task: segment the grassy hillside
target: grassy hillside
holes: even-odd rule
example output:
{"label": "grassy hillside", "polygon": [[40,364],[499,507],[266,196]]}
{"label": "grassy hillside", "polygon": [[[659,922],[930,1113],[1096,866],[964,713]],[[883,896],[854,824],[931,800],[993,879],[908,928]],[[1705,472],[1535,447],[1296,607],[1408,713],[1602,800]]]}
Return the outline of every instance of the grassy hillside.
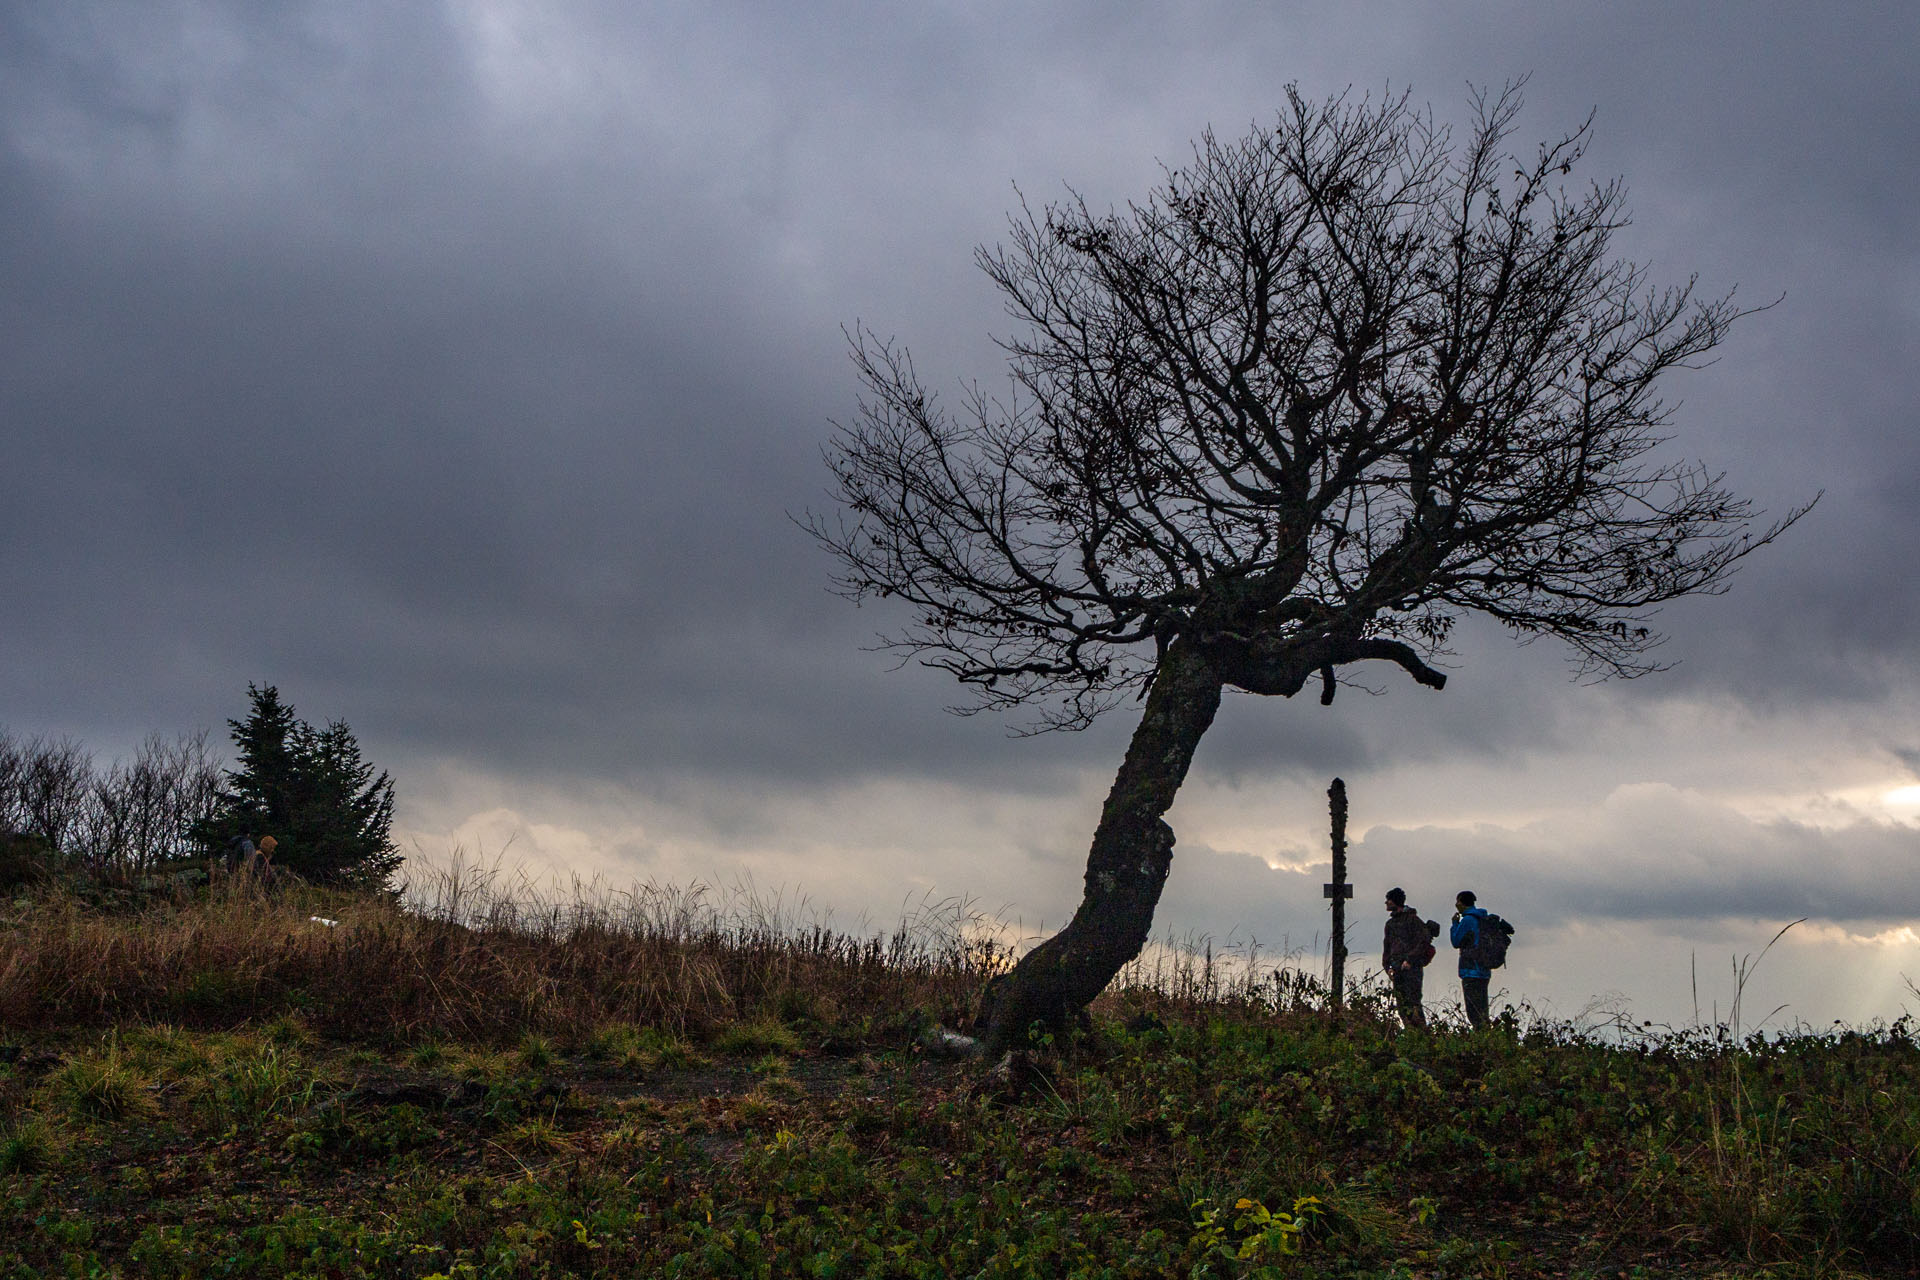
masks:
{"label": "grassy hillside", "polygon": [[1920,1050],[1909,1026],[1743,1043],[1708,1030],[1616,1044],[1511,1017],[1489,1034],[1401,1035],[1369,1005],[1331,1020],[1297,972],[1221,984],[1195,966],[1164,968],[1102,998],[1091,1033],[1071,1045],[1044,1045],[1003,1076],[923,1049],[930,1024],[961,1025],[999,951],[936,918],[875,942],[798,928],[775,911],[715,908],[701,895],[662,892],[540,909],[452,886],[422,915],[378,901],[291,891],[271,900],[243,888],[108,910],[53,896],[14,902],[0,926],[0,1275],[517,1276],[1819,1276],[1920,1274]]}

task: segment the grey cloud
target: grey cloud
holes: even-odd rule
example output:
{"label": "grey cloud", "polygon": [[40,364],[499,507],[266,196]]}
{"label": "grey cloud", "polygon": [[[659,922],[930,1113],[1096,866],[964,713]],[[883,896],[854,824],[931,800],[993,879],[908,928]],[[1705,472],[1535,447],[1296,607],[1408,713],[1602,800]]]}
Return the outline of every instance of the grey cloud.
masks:
{"label": "grey cloud", "polygon": [[[1071,181],[1098,202],[1137,194],[1209,122],[1227,133],[1269,116],[1288,77],[1310,94],[1402,83],[1457,118],[1461,83],[1534,70],[1527,128],[1542,135],[1600,106],[1595,173],[1625,172],[1641,216],[1629,242],[1663,273],[1787,302],[1738,328],[1720,365],[1680,381],[1680,450],[1721,464],[1775,511],[1824,488],[1823,507],[1740,576],[1731,595],[1669,610],[1677,671],[1618,690],[1629,704],[1718,690],[1776,711],[1913,687],[1915,603],[1903,558],[1920,533],[1901,484],[1917,471],[1913,207],[1901,181],[1917,118],[1902,89],[1914,18],[1600,8],[1377,6],[1316,19],[1215,5],[901,11],[732,4],[668,15],[590,3],[471,22],[458,10],[180,3],[160,7],[0,5],[0,546],[0,706],[15,727],[133,737],[236,715],[247,679],[275,680],[306,713],[349,717],[376,756],[656,788],[909,775],[1034,794],[1117,765],[1129,713],[1089,736],[1009,744],[999,724],[941,717],[952,690],[857,647],[889,619],[825,595],[826,565],[784,516],[820,502],[816,445],[855,393],[838,327],[859,318],[907,341],[936,386],[1000,376],[988,334],[1007,324],[969,262],[972,244],[998,236],[1015,182],[1043,202]],[[1555,753],[1584,736],[1554,657],[1470,628],[1449,690],[1435,697],[1383,672],[1383,698],[1345,690],[1333,708],[1235,698],[1202,749],[1198,773],[1240,784],[1417,761]]]}
{"label": "grey cloud", "polygon": [[1597,814],[1514,829],[1373,829],[1359,856],[1429,887],[1422,892],[1432,902],[1447,905],[1458,888],[1473,888],[1491,909],[1553,928],[1578,922],[1736,919],[1781,921],[1805,917],[1822,922],[1879,927],[1911,923],[1920,916],[1920,827],[1863,818],[1841,828],[1820,828],[1788,820],[1754,821],[1710,800],[1653,785],[1618,794]]}

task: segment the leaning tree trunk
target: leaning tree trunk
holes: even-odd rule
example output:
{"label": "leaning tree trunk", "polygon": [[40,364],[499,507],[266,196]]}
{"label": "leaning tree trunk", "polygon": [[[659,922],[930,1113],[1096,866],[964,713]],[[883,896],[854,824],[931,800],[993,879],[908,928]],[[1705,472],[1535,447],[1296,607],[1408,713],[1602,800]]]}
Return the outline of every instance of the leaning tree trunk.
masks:
{"label": "leaning tree trunk", "polygon": [[1163,655],[1142,716],[1107,799],[1089,853],[1083,902],[1066,928],[1031,951],[989,990],[984,1009],[985,1047],[993,1057],[1022,1043],[1035,1022],[1050,1031],[1062,1031],[1144,947],[1170,866],[1174,833],[1162,817],[1174,800],[1200,739],[1214,718],[1221,700],[1222,681],[1202,656],[1178,640]]}

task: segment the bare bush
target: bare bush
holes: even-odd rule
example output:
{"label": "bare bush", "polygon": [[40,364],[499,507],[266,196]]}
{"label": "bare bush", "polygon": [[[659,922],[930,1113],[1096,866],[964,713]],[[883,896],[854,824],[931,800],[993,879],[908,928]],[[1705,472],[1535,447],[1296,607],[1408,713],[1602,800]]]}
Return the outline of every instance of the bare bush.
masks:
{"label": "bare bush", "polygon": [[0,729],[0,836],[24,831],[26,824],[25,810],[21,800],[26,757],[24,749],[5,732]]}
{"label": "bare bush", "polygon": [[17,782],[19,807],[25,817],[24,832],[44,839],[57,857],[66,858],[85,816],[93,769],[92,759],[77,742],[69,738],[51,739],[37,736],[29,740],[23,749],[24,764]]}
{"label": "bare bush", "polygon": [[156,734],[144,741],[130,762],[115,761],[102,771],[86,748],[72,739],[36,736],[21,742],[0,731],[0,829],[43,840],[56,866],[102,876],[129,877],[196,853],[188,832],[213,809],[220,769],[204,732],[168,739]]}

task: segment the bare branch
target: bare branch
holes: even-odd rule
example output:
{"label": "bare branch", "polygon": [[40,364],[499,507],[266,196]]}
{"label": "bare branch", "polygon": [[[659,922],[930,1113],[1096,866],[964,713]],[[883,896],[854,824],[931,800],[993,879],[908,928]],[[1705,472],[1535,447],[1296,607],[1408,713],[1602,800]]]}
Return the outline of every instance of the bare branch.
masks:
{"label": "bare branch", "polygon": [[1459,142],[1406,100],[1309,102],[1293,92],[1275,124],[1228,143],[1209,133],[1143,202],[1101,213],[1075,194],[1037,211],[1023,201],[1002,244],[977,253],[1019,327],[1005,339],[1013,392],[1004,404],[971,391],[950,415],[921,384],[904,350],[861,329],[849,336],[865,396],[826,450],[839,514],[803,523],[839,559],[838,591],[905,601],[913,620],[882,643],[950,672],[977,696],[970,710],[1041,706],[1041,727],[1079,727],[1147,682],[1175,639],[1200,644],[1242,688],[1291,694],[1318,670],[1327,701],[1342,663],[1386,658],[1429,686],[1454,621],[1469,610],[1492,615],[1524,638],[1558,637],[1583,676],[1633,676],[1656,668],[1651,614],[1665,600],[1723,590],[1733,567],[1804,514],[1804,506],[1755,533],[1753,508],[1700,465],[1656,460],[1670,419],[1657,387],[1672,370],[1700,367],[1746,311],[1687,282],[1663,290],[1610,248],[1626,218],[1622,185],[1569,181],[1589,142],[1591,119],[1522,160],[1507,147],[1522,104],[1517,84],[1473,95],[1473,125]]}

